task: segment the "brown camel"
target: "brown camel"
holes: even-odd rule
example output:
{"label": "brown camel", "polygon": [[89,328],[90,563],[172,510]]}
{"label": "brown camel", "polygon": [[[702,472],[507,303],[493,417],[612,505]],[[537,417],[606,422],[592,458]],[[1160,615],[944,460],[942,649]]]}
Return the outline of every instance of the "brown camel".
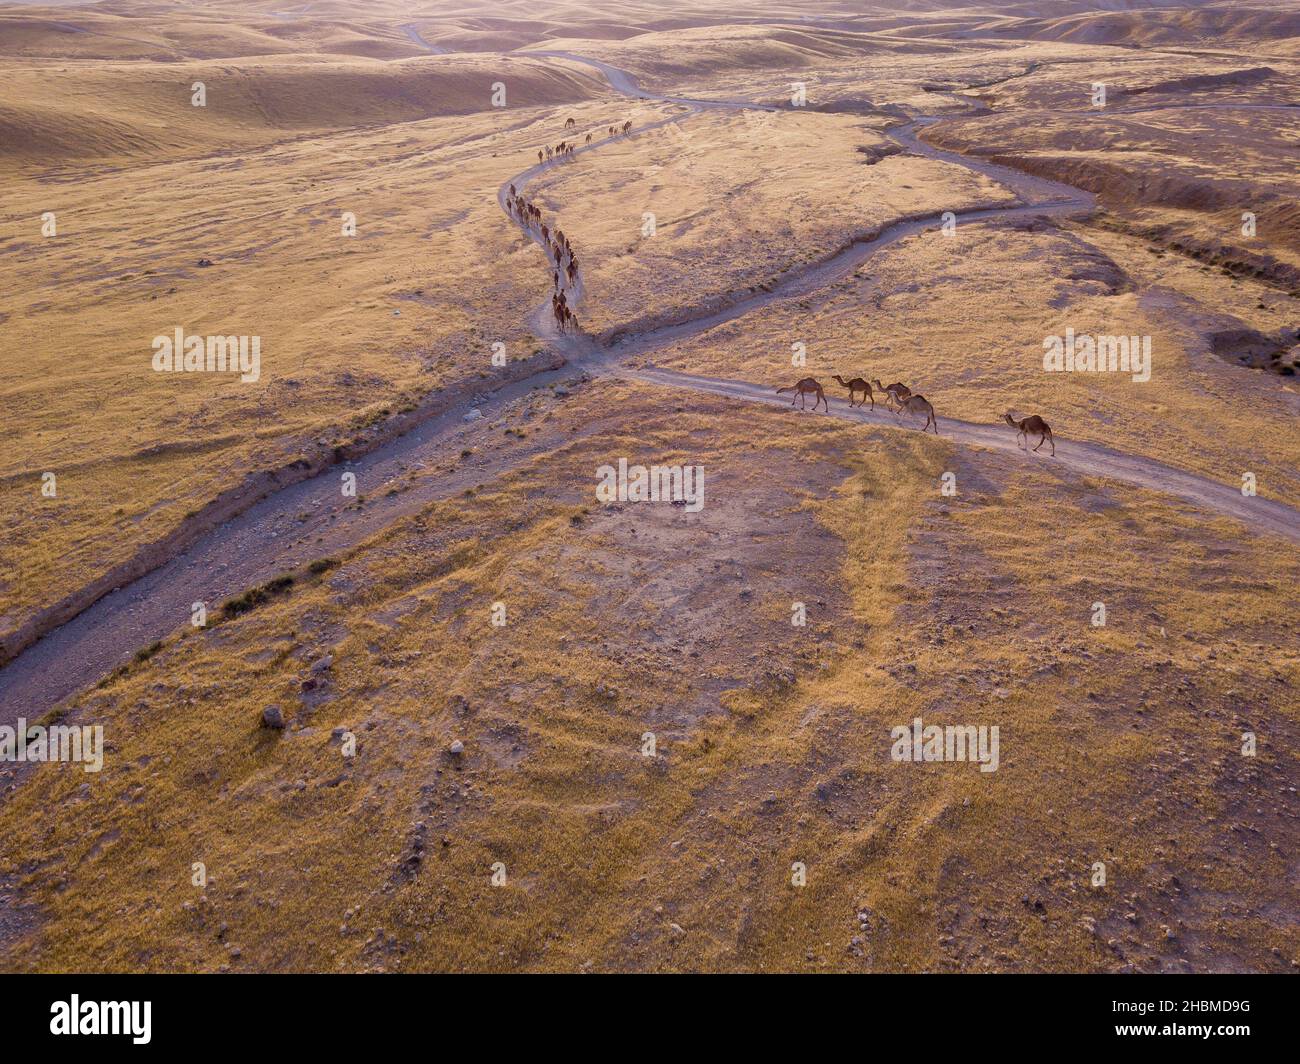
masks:
{"label": "brown camel", "polygon": [[877,390],[885,393],[887,406],[891,403],[899,405],[911,395],[910,390],[905,385],[896,382],[888,386],[884,386],[878,378],[872,381]]}
{"label": "brown camel", "polygon": [[1051,430],[1047,423],[1038,415],[1031,415],[1017,422],[1008,411],[1003,416],[1007,423],[1018,430],[1017,440],[1024,436],[1023,448],[1028,450],[1028,436],[1039,436],[1039,444],[1032,449],[1035,453],[1046,441],[1051,447],[1050,455],[1054,456],[1054,441]]}
{"label": "brown camel", "polygon": [[585,144],[590,145],[592,141],[592,133],[587,133],[585,139]]}
{"label": "brown camel", "polygon": [[565,123],[565,129],[574,128],[576,125],[576,120],[570,116]]}
{"label": "brown camel", "polygon": [[938,436],[937,422],[932,405],[922,396],[918,394],[911,394],[901,402],[900,411],[912,414],[924,413],[927,419],[922,431],[924,431],[933,424],[935,433]]}
{"label": "brown camel", "polygon": [[874,410],[874,398],[871,386],[863,379],[859,377],[846,382],[840,375],[836,374],[832,378],[842,386],[847,388],[850,393],[850,407],[854,405],[854,394],[860,391],[864,393],[866,397],[857,405],[865,405],[869,399]]}
{"label": "brown camel", "polygon": [[800,380],[793,386],[776,389],[777,395],[787,391],[794,391],[796,394],[791,403],[792,407],[796,400],[802,400],[801,409],[806,409],[806,394],[815,393],[814,412],[819,402],[825,405],[828,412],[828,404],[822,387],[814,378],[808,377]]}
{"label": "brown camel", "polygon": [[629,132],[632,128],[632,124],[631,120],[627,120],[624,124],[622,128],[623,133]]}

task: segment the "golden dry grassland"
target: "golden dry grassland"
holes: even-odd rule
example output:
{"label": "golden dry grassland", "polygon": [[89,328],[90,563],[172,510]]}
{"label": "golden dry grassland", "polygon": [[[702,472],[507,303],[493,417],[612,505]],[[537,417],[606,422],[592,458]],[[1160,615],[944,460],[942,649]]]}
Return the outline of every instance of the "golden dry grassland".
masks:
{"label": "golden dry grassland", "polygon": [[[849,277],[626,360],[776,389],[804,375],[905,381],[946,417],[992,423],[1008,410],[1045,415],[1059,439],[1090,441],[1232,485],[1253,472],[1262,497],[1300,506],[1296,377],[1238,366],[1213,336],[1296,329],[1295,113],[1223,109],[1087,114],[1091,83],[1106,81],[1116,109],[1194,98],[1234,105],[1300,98],[1300,58],[1282,15],[1230,18],[1217,9],[1005,19],[982,11],[827,14],[822,5],[499,5],[326,1],[287,11],[268,0],[213,11],[125,0],[109,9],[0,10],[0,393],[8,445],[0,463],[0,636],[160,539],[251,473],[383,437],[395,417],[500,381],[491,345],[504,342],[510,360],[599,349],[601,358],[465,422],[459,405],[384,488],[406,500],[392,524],[171,633],[41,719],[104,727],[105,766],[0,764],[0,968],[17,971],[1293,971],[1300,962],[1293,898],[1300,665],[1300,565],[1292,544],[1174,499],[1018,453],[617,377],[620,341],[766,291],[900,219],[934,217],[934,227],[884,247]],[[942,115],[925,140],[1095,191],[1094,215],[938,226],[942,212],[1016,203],[1009,189],[960,166],[898,151],[886,130],[915,115]],[[549,268],[497,203],[499,187],[536,163],[538,147],[591,133],[601,147],[544,169],[526,191],[571,238],[583,270],[579,322],[603,347],[548,332]],[[261,337],[260,379],[153,372],[152,338],[174,331]],[[1152,378],[1043,372],[1043,340],[1065,332],[1152,337]],[[703,466],[705,507],[597,502],[597,469],[618,461]],[[891,730],[914,721],[999,727],[1000,767],[893,760]],[[623,67],[654,93],[773,104],[774,113],[622,97],[588,66],[528,51],[567,51]],[[1259,237],[1246,247],[1235,228],[1258,205]],[[601,143],[606,128],[630,119],[636,135]]]}
{"label": "golden dry grassland", "polygon": [[[1274,966],[1298,946],[1284,912],[1285,856],[1267,843],[1283,827],[1275,785],[1294,770],[1297,566],[1285,552],[1155,499],[912,434],[706,400],[663,417],[660,390],[632,388],[566,400],[528,426],[557,447],[476,493],[433,506],[249,614],[177,638],[94,693],[68,718],[103,721],[112,756],[93,782],[76,766],[39,767],[0,813],[11,854],[0,873],[19,877],[43,919],[11,959],[17,967],[176,970],[474,970],[1073,969]],[[704,511],[594,503],[595,468],[617,453],[693,460],[709,471]],[[1002,727],[1001,769],[891,762],[889,729],[913,718],[976,723],[982,712]],[[292,723],[282,734],[258,726],[264,706],[276,703]],[[1260,729],[1259,758],[1238,756],[1241,730]],[[919,489],[954,469],[957,498]],[[1108,864],[1110,889],[1088,887],[1094,861]],[[791,602],[807,602],[808,628],[791,626]],[[1091,602],[1108,602],[1108,626],[1090,625]],[[357,736],[357,755],[344,758],[337,728]],[[794,861],[807,865],[808,888],[789,885]],[[206,865],[207,889],[191,885],[193,861]],[[490,625],[493,603],[506,604],[507,626]],[[644,732],[656,733],[657,757],[641,755]],[[506,865],[506,886],[490,885],[495,862]]]}

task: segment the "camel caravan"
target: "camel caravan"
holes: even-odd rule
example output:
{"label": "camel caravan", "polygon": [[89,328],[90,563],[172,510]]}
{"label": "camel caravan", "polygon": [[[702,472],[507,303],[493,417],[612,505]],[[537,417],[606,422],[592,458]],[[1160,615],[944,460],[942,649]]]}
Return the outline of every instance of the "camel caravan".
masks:
{"label": "camel caravan", "polygon": [[[507,213],[539,241],[548,257],[553,282],[552,309],[557,326],[562,333],[570,328],[577,329],[578,324],[570,303],[570,296],[576,287],[579,277],[578,260],[568,237],[557,227],[553,228],[544,223],[541,210],[536,204],[528,200],[511,183],[505,202]],[[577,146],[575,142],[564,140],[553,146],[545,146],[537,151],[539,165],[572,156]],[[625,134],[632,130],[633,124],[629,119],[620,126],[608,126],[610,138],[620,131]],[[576,129],[577,121],[569,116],[564,124],[565,131]],[[592,144],[593,134],[589,132],[585,137],[586,145]]]}
{"label": "camel caravan", "polygon": [[577,320],[569,304],[569,293],[575,286],[578,279],[578,260],[568,237],[557,227],[553,229],[544,222],[541,209],[527,199],[511,183],[505,202],[507,213],[540,241],[551,265],[553,286],[552,307],[557,327],[563,332],[570,327],[577,328]]}
{"label": "camel caravan", "polygon": [[[922,396],[911,392],[905,385],[898,383],[885,386],[877,379],[870,383],[858,376],[846,382],[839,374],[832,376],[836,382],[849,391],[849,407],[866,405],[869,400],[874,410],[876,392],[881,393],[887,409],[894,411],[896,417],[904,413],[911,415],[925,414],[926,419],[922,432],[933,426],[936,436],[938,432],[933,406]],[[790,405],[802,399],[801,409],[806,409],[806,395],[815,394],[814,409],[821,403],[829,411],[823,388],[814,378],[808,377],[800,380],[793,386],[776,389],[778,395],[793,390],[796,394]],[[854,400],[857,393],[862,393],[863,398],[855,404]]]}
{"label": "camel caravan", "polygon": [[[939,435],[934,407],[924,396],[913,392],[899,381],[886,386],[878,378],[869,382],[860,376],[847,380],[837,373],[831,378],[848,392],[849,408],[866,406],[869,401],[872,411],[875,406],[875,397],[878,393],[887,408],[900,418],[904,413],[914,417],[924,415],[923,433],[931,428]],[[1032,450],[1036,453],[1046,442],[1050,447],[1049,455],[1054,456],[1055,448],[1052,430],[1042,417],[1034,414],[1018,420],[1009,412],[1002,415],[1007,424],[1017,430],[1017,441],[1024,450],[1029,451],[1029,440],[1032,436],[1040,441]],[[829,413],[829,405],[822,386],[815,378],[806,377],[789,386],[777,388],[775,393],[795,392],[791,406],[800,401],[802,409],[807,409],[806,400],[808,395],[814,395],[813,411],[822,404]]]}
{"label": "camel caravan", "polygon": [[[539,149],[537,153],[539,165],[566,158],[572,156],[577,147],[576,143],[565,140],[553,146],[545,146]],[[627,120],[621,126],[613,125],[607,127],[608,138],[612,138],[620,134],[630,133],[633,128],[632,120]],[[576,120],[570,116],[564,123],[565,130],[576,129]],[[588,146],[592,143],[594,134],[589,131],[585,136],[584,144]]]}
{"label": "camel caravan", "polygon": [[[560,332],[579,328],[569,300],[579,279],[576,255],[568,237],[557,227],[552,228],[544,222],[541,209],[518,192],[512,183],[505,201],[507,213],[539,241],[552,268],[552,310]],[[934,405],[899,381],[885,386],[878,378],[869,381],[862,377],[844,378],[836,373],[831,379],[848,391],[849,408],[869,406],[874,412],[877,394],[897,419],[907,414],[911,419],[924,416],[923,433],[932,428],[939,435]],[[1035,453],[1046,443],[1054,457],[1055,445],[1050,426],[1038,415],[1017,419],[1009,412],[1002,415],[1007,424],[1017,430],[1017,442],[1028,453],[1030,437],[1038,438]],[[813,411],[821,406],[829,413],[829,404],[823,387],[814,377],[804,377],[791,386],[776,388],[777,395],[793,392],[791,407],[800,402],[802,410],[807,410],[807,396],[814,396]],[[568,140],[537,150],[539,164],[573,155],[576,146]],[[633,129],[630,119],[620,126],[611,125],[606,128],[610,139]],[[571,117],[564,122],[565,131],[576,129],[576,120]],[[593,135],[587,132],[584,143],[591,145]]]}

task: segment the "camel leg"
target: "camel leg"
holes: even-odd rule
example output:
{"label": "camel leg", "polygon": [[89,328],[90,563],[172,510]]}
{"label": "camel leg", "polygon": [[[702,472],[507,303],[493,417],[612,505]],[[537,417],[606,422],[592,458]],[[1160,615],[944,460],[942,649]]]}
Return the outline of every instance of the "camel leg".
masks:
{"label": "camel leg", "polygon": [[1049,432],[1048,439],[1051,447],[1050,454],[1053,457],[1055,452],[1054,445],[1054,439]]}
{"label": "camel leg", "polygon": [[1040,442],[1037,446],[1032,449],[1036,453],[1046,440],[1046,435],[1040,437]]}

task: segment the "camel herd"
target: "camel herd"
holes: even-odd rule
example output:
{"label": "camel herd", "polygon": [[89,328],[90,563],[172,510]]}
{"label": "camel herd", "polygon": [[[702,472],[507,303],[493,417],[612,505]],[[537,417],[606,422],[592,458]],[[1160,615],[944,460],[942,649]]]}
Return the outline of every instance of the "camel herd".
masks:
{"label": "camel herd", "polygon": [[538,238],[553,268],[552,275],[553,284],[552,307],[557,326],[563,332],[570,326],[577,327],[577,320],[568,302],[568,292],[574,287],[578,277],[578,264],[574,250],[566,234],[557,227],[553,229],[544,223],[541,209],[517,192],[515,185],[511,184],[505,202],[508,214]]}
{"label": "camel herd", "polygon": [[[933,426],[937,436],[938,430],[932,405],[921,395],[912,393],[905,385],[898,383],[885,386],[877,379],[870,383],[859,376],[847,381],[837,374],[832,378],[849,390],[849,407],[865,405],[869,400],[873,410],[875,405],[873,387],[884,396],[885,405],[897,415],[905,412],[909,414],[926,414],[926,420],[922,432]],[[796,393],[791,402],[801,401],[801,409],[806,409],[806,394],[815,394],[814,411],[820,403],[830,410],[822,386],[815,378],[808,377],[800,380],[792,386],[777,389],[777,395],[791,390]],[[864,397],[855,404],[854,399],[860,391]]]}
{"label": "camel herd", "polygon": [[[577,321],[568,300],[578,278],[577,258],[568,237],[557,227],[553,229],[544,223],[541,209],[517,192],[515,185],[511,184],[505,202],[508,214],[539,240],[552,266],[552,310],[558,328],[563,332],[569,327],[577,328]],[[861,376],[846,380],[838,373],[831,378],[848,391],[850,408],[870,404],[874,411],[876,393],[895,415],[925,416],[922,433],[931,428],[939,435],[934,408],[926,398],[899,382],[885,386],[878,378],[869,382]],[[1016,420],[1009,411],[1002,418],[1017,431],[1017,440],[1027,452],[1029,437],[1038,437],[1039,443],[1031,449],[1036,452],[1047,442],[1054,456],[1055,446],[1051,428],[1038,414]],[[823,387],[814,377],[804,377],[791,386],[776,389],[777,394],[794,391],[791,407],[798,401],[806,411],[806,395],[814,394],[814,412],[820,404],[830,411]],[[576,146],[567,140],[538,150],[539,164],[573,154]],[[630,132],[633,124],[629,119],[620,126],[610,125],[607,131],[609,137]],[[576,129],[576,120],[571,117],[564,122],[565,130]],[[593,139],[589,132],[585,139],[588,145]]]}
{"label": "camel herd", "polygon": [[[538,238],[552,267],[553,292],[552,297],[552,310],[558,328],[563,332],[570,327],[577,328],[577,320],[569,303],[569,295],[578,281],[578,265],[575,252],[567,236],[557,227],[553,229],[544,223],[541,210],[517,191],[515,185],[511,183],[505,202],[507,213],[528,231]],[[576,143],[565,140],[553,146],[546,146],[537,151],[539,165],[572,155],[576,148]],[[620,126],[610,125],[607,132],[611,138],[619,133],[628,134],[634,126],[629,119]],[[563,126],[567,130],[576,128],[576,119],[569,117]],[[584,141],[589,145],[592,141],[593,134],[587,133]]]}
{"label": "camel herd", "polygon": [[[567,157],[572,155],[577,145],[566,140],[552,146],[545,146],[537,151],[537,155],[539,164]],[[632,130],[633,123],[629,120],[620,125],[610,125],[607,129],[607,134],[610,139],[621,133],[626,134]],[[571,117],[566,120],[564,126],[566,130],[576,128],[576,121]],[[585,136],[585,144],[590,145],[593,140],[593,133],[589,132]]]}
{"label": "camel herd", "polygon": [[[926,419],[922,432],[933,426],[935,434],[939,434],[933,406],[924,396],[914,393],[904,384],[897,382],[884,386],[878,378],[870,382],[861,377],[846,380],[838,373],[831,378],[849,391],[849,407],[866,405],[869,400],[874,410],[876,393],[881,394],[886,407],[899,416],[904,413],[911,415],[925,414]],[[1055,446],[1051,428],[1042,417],[1035,415],[1016,420],[1010,412],[1003,414],[1003,419],[1012,427],[1017,429],[1017,440],[1024,450],[1029,450],[1028,441],[1029,437],[1038,437],[1039,443],[1031,449],[1036,452],[1045,442],[1051,446],[1050,454],[1054,456]],[[829,412],[829,406],[822,386],[815,378],[806,377],[789,386],[776,389],[777,394],[794,391],[791,406],[797,401],[801,403],[801,409],[806,409],[806,395],[814,394],[814,412],[820,403]],[[854,402],[860,392],[863,398]]]}

